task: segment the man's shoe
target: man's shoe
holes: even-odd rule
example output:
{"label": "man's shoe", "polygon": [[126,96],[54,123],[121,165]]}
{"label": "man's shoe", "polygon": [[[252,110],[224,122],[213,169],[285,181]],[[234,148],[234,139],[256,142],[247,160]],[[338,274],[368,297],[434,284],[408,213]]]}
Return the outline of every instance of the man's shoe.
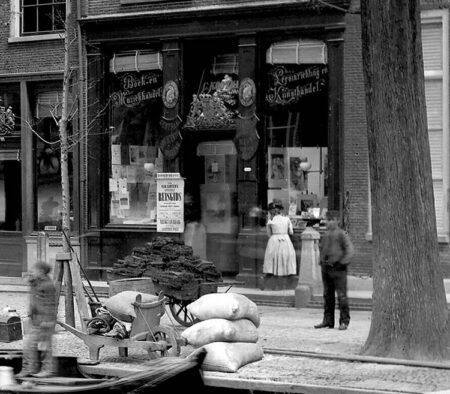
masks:
{"label": "man's shoe", "polygon": [[30,372],[22,370],[22,371],[16,374],[15,377],[15,378],[19,379],[23,379],[24,378],[33,376],[34,375]]}
{"label": "man's shoe", "polygon": [[42,379],[43,378],[49,378],[55,376],[55,374],[50,372],[44,371],[42,371],[38,373],[32,375],[33,377]]}
{"label": "man's shoe", "polygon": [[323,322],[314,326],[315,329],[326,328],[330,328],[330,329],[334,328],[334,325],[328,324],[330,323]]}
{"label": "man's shoe", "polygon": [[348,328],[348,324],[342,323],[341,323],[339,327],[339,330],[346,330]]}

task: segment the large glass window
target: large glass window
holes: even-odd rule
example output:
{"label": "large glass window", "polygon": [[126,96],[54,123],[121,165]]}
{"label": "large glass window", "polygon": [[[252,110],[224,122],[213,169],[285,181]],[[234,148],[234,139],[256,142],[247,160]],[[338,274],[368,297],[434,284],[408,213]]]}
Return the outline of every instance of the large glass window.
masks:
{"label": "large glass window", "polygon": [[[295,225],[300,227],[309,222],[319,221],[327,208],[327,165],[328,69],[325,63],[326,57],[315,56],[325,47],[318,42],[312,57],[299,58],[303,43],[299,40],[272,45],[267,53],[266,76],[264,97],[265,109],[264,123],[267,141],[267,179],[268,183],[267,198],[268,202],[276,200],[282,203]],[[308,63],[308,61],[317,61],[317,63]]]}
{"label": "large glass window", "polygon": [[22,210],[21,207],[22,202],[21,187],[20,120],[20,96],[18,84],[2,84],[0,87],[0,230],[11,231],[21,231]]}
{"label": "large glass window", "polygon": [[163,156],[159,150],[158,143],[160,136],[160,125],[162,106],[161,96],[162,86],[162,71],[153,69],[145,70],[145,68],[154,68],[149,64],[156,58],[156,66],[159,60],[159,55],[147,54],[145,60],[146,66],[143,71],[136,71],[136,61],[144,64],[144,58],[137,53],[135,55],[123,56],[119,62],[117,58],[111,62],[110,84],[111,88],[110,101],[110,130],[111,136],[110,140],[109,215],[111,224],[140,224],[147,225],[156,223],[156,174],[163,170]]}
{"label": "large glass window", "polygon": [[64,30],[65,12],[66,4],[65,0],[21,0],[21,33],[24,35],[31,35],[52,33]]}

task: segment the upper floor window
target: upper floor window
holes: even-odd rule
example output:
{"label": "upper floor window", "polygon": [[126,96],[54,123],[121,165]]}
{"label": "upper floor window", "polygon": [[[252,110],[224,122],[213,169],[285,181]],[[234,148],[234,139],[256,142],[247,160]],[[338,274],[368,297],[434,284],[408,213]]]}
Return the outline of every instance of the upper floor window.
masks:
{"label": "upper floor window", "polygon": [[53,33],[64,30],[65,12],[65,0],[20,0],[21,16],[21,35],[33,35]]}

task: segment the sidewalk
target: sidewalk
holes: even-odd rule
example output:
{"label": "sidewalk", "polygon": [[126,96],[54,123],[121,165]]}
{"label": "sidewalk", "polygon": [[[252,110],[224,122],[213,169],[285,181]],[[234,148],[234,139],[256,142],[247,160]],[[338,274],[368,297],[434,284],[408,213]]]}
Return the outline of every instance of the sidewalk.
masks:
{"label": "sidewalk", "polygon": [[[207,386],[268,392],[317,394],[337,393],[341,394],[352,393],[378,394],[397,393],[427,393],[450,390],[450,364],[444,369],[417,367],[376,363],[352,362],[330,358],[318,358],[327,354],[351,356],[358,355],[369,332],[371,315],[369,311],[352,310],[350,328],[345,331],[326,329],[317,330],[312,327],[322,320],[322,308],[307,308],[299,309],[291,307],[258,305],[261,316],[261,324],[259,328],[259,343],[263,346],[265,353],[263,360],[244,366],[236,373],[204,372],[204,380]],[[100,364],[81,366],[86,373],[95,375],[120,376],[127,375],[133,371],[145,369],[148,355],[140,349],[131,349],[128,358],[118,357],[117,348],[105,348],[100,351]],[[55,336],[55,354],[75,355],[81,359],[88,358],[88,351],[83,341],[59,327]],[[21,316],[25,314],[27,302],[27,293],[18,291],[20,286],[0,286],[2,293],[0,306],[9,305],[15,307]],[[169,312],[161,318],[161,324],[168,325],[180,333],[186,328],[175,323]],[[22,348],[22,340],[10,343],[0,343],[0,349]],[[270,292],[272,297],[290,297],[291,291]],[[183,346],[181,350],[181,357],[188,356],[194,349],[190,346]],[[64,320],[64,302],[61,298],[58,319]],[[263,296],[268,292],[254,289],[253,295]],[[240,291],[237,287],[229,291]],[[310,352],[309,356],[303,352]]]}

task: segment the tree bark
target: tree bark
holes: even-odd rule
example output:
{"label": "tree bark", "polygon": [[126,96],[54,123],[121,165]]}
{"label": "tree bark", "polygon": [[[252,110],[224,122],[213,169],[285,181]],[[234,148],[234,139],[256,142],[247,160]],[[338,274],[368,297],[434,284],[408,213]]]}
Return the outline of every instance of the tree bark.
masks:
{"label": "tree bark", "polygon": [[372,318],[370,332],[362,352],[368,355],[424,360],[446,358],[448,313],[442,273],[440,268],[434,202],[430,152],[427,127],[421,34],[420,5],[418,0],[362,0],[361,8],[363,69],[365,81],[372,211],[374,282]]}

